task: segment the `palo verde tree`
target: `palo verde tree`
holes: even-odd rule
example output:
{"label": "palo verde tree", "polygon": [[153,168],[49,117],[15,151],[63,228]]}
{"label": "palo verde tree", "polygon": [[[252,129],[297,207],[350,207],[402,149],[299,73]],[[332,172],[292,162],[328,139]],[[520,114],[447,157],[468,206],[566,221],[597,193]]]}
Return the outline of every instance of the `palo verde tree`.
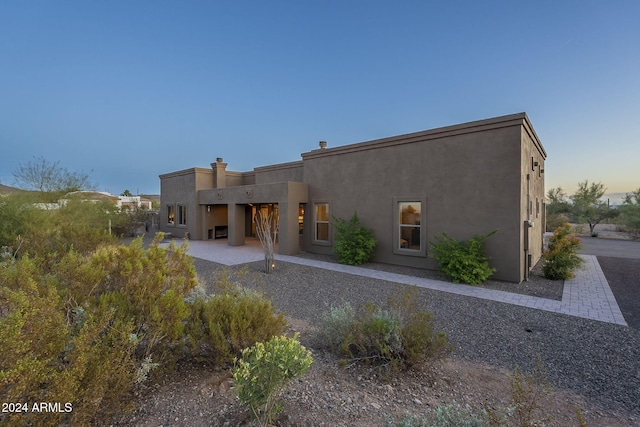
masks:
{"label": "palo verde tree", "polygon": [[12,172],[14,179],[14,185],[24,190],[28,190],[37,191],[41,193],[50,193],[53,199],[48,201],[56,201],[58,196],[65,193],[82,190],[91,190],[95,188],[95,185],[91,183],[87,174],[79,172],[72,172],[61,166],[59,161],[51,162],[43,157],[34,157],[33,160],[25,164],[19,164],[18,168]]}
{"label": "palo verde tree", "polygon": [[631,193],[627,193],[623,201],[623,203],[619,208],[621,215],[622,222],[633,235],[640,236],[640,188],[639,188]]}
{"label": "palo verde tree", "polygon": [[610,208],[608,203],[601,201],[606,189],[601,182],[589,184],[587,179],[585,181],[578,184],[578,189],[575,194],[571,197],[572,203],[570,211],[577,222],[582,223],[588,223],[590,230],[590,235],[595,237],[597,234],[594,232],[595,226],[605,219],[612,219],[619,215],[619,211]]}

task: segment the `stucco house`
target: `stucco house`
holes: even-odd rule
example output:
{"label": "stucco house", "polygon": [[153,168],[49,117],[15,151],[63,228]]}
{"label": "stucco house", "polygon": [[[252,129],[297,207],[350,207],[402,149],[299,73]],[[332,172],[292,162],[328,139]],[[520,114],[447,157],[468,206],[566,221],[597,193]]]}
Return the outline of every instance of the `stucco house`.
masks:
{"label": "stucco house", "polygon": [[193,168],[160,175],[161,185],[160,230],[177,235],[189,234],[190,238],[200,240],[226,238],[229,245],[244,245],[246,237],[255,236],[254,216],[259,211],[276,213],[279,218],[279,254],[295,254],[302,251],[314,253],[331,253],[334,242],[332,216],[349,219],[356,210],[363,225],[373,229],[378,242],[374,260],[378,262],[436,270],[439,266],[431,256],[430,240],[444,232],[456,239],[466,239],[498,230],[487,242],[487,254],[496,270],[494,278],[518,283],[528,278],[529,272],[542,255],[544,229],[544,165],[546,153],[525,113],[511,115],[336,147],[329,147],[322,141],[319,148],[303,153],[300,161],[259,167],[247,172],[228,171],[221,157],[208,168]]}

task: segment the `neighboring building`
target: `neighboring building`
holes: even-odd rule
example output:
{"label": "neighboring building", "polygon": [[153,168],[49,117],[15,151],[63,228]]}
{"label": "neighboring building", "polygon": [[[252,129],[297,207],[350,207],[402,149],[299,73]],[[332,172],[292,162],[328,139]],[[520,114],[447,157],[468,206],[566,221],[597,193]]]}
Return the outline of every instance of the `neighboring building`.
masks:
{"label": "neighboring building", "polygon": [[500,117],[332,148],[321,142],[320,148],[302,154],[301,161],[256,168],[249,172],[229,172],[221,157],[208,168],[193,168],[161,175],[161,201],[160,230],[178,235],[188,233],[195,240],[227,238],[229,246],[243,245],[247,236],[255,236],[255,212],[276,212],[280,220],[278,249],[281,254],[293,254],[303,251],[314,253],[331,253],[334,240],[331,217],[350,218],[356,210],[363,225],[373,229],[378,242],[374,259],[378,262],[436,270],[439,266],[430,255],[430,240],[444,232],[456,239],[466,239],[498,230],[486,243],[491,266],[497,268],[494,278],[514,282],[526,281],[530,270],[542,256],[544,225],[544,164],[546,153],[525,113]]}
{"label": "neighboring building", "polygon": [[135,209],[140,208],[148,210],[152,210],[152,201],[146,198],[139,196],[118,196],[117,205],[118,208],[122,208]]}

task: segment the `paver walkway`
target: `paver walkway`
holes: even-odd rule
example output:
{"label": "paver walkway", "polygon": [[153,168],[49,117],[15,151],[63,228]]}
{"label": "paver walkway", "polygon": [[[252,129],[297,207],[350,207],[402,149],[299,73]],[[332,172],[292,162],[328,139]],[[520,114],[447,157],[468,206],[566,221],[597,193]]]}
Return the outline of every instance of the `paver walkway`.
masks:
{"label": "paver walkway", "polygon": [[[585,261],[585,268],[576,272],[576,277],[565,281],[562,301],[559,301],[466,285],[454,284],[441,281],[328,262],[292,256],[275,254],[276,260],[383,280],[467,296],[495,301],[595,320],[627,326],[627,325],[595,255],[580,255]],[[189,254],[194,257],[204,259],[225,265],[235,265],[265,260],[259,241],[248,240],[245,246],[228,246],[226,240],[218,241],[189,241]]]}

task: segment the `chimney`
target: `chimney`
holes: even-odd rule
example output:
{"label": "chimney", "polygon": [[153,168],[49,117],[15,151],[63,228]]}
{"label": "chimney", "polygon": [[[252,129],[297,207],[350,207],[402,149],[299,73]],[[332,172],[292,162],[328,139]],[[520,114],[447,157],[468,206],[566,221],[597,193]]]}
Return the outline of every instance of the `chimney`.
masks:
{"label": "chimney", "polygon": [[211,166],[214,171],[214,188],[225,188],[226,184],[226,171],[227,163],[223,163],[223,158],[217,157],[215,163],[211,163]]}
{"label": "chimney", "polygon": [[320,149],[326,149],[327,145],[327,142],[325,141],[320,141],[319,144]]}

